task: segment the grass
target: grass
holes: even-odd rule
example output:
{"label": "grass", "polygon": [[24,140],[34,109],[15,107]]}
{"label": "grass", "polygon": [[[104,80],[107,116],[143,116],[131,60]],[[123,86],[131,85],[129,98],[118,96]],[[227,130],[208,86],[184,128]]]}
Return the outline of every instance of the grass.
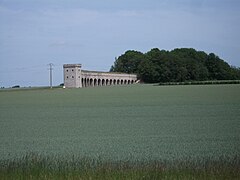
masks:
{"label": "grass", "polygon": [[218,85],[225,84],[240,84],[240,80],[213,80],[209,81],[193,81],[177,82],[173,82],[159,83],[159,85],[211,85],[215,84],[213,85],[220,84]]}
{"label": "grass", "polygon": [[1,87],[0,92],[6,92],[21,91],[26,91],[41,90],[47,90],[52,89],[50,90],[55,89],[61,89],[64,87],[60,86],[54,86],[51,88],[48,86],[41,86],[37,87],[27,87],[11,88],[12,87],[8,88],[2,88]]}
{"label": "grass", "polygon": [[10,161],[1,161],[0,172],[0,179],[15,179],[13,180],[22,179],[238,179],[240,176],[240,160],[238,156],[233,159],[226,157],[222,157],[217,160],[207,159],[201,159],[197,161],[186,160],[184,161],[136,161],[119,161],[96,159],[71,157],[71,159],[63,159],[60,157],[45,157],[34,154],[29,154],[21,158]]}
{"label": "grass", "polygon": [[[34,172],[29,166],[30,171],[24,174],[24,157],[33,152],[38,157],[40,162],[45,161],[43,167],[37,168],[40,174],[37,178],[45,174],[47,179],[58,177],[64,177],[61,172],[71,179],[71,174],[76,173],[76,178],[90,179],[99,175],[103,178],[124,179],[125,174],[127,179],[140,179],[144,176],[148,179],[154,179],[149,176],[168,177],[179,180],[181,175],[192,177],[196,175],[196,179],[207,176],[216,179],[230,177],[224,179],[233,179],[240,176],[236,171],[239,167],[240,137],[239,131],[240,103],[240,84],[229,84],[227,85],[171,86],[137,85],[75,89],[42,89],[11,91],[0,90],[0,153],[1,167],[0,180],[6,177],[29,176]],[[68,169],[68,160],[74,156],[78,159],[75,168],[79,168],[78,164],[83,162],[84,157],[88,157],[89,161],[102,162],[95,169],[87,168],[88,176]],[[46,168],[50,162],[64,169],[58,171]],[[164,163],[164,171],[154,169]],[[128,167],[121,170],[124,165]],[[18,165],[12,167],[12,163]],[[110,164],[110,171],[108,166],[105,164]],[[31,156],[27,161],[31,161]],[[204,169],[206,164],[208,168]]]}

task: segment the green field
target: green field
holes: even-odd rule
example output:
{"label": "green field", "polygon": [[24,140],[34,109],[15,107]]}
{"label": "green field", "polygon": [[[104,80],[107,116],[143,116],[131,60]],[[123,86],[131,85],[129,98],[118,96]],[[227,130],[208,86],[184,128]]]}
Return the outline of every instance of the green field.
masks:
{"label": "green field", "polygon": [[174,160],[188,158],[217,158],[221,156],[233,157],[240,154],[240,85],[236,85],[161,86],[151,85],[141,85],[106,87],[78,89],[63,89],[7,90],[0,90],[0,159],[6,159],[20,157],[32,152],[43,155],[79,156],[96,157],[117,160],[135,159],[140,160]]}
{"label": "green field", "polygon": [[240,84],[224,85],[169,86],[143,85],[120,86],[78,89],[45,89],[47,88],[0,90],[0,179],[129,179],[240,179],[240,88]]}

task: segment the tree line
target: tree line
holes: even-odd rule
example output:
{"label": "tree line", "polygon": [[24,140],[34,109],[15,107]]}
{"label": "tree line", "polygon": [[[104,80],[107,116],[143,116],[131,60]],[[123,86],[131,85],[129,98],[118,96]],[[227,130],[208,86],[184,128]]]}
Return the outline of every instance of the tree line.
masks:
{"label": "tree line", "polygon": [[231,66],[226,62],[213,53],[208,54],[202,51],[198,51],[192,48],[179,48],[171,51],[161,50],[155,48],[146,53],[143,53],[138,51],[132,50],[127,51],[116,59],[113,66],[111,67],[110,72],[114,72],[133,73],[137,74],[140,79],[144,82],[148,83],[167,82],[174,82],[195,81],[218,80],[235,80],[240,79],[240,68]]}

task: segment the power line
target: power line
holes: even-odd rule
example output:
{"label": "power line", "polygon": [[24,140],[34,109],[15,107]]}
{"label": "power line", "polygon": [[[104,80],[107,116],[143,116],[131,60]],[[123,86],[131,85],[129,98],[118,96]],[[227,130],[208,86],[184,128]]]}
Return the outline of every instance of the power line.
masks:
{"label": "power line", "polygon": [[52,63],[50,63],[48,64],[50,68],[49,67],[50,75],[50,88],[52,88],[52,72],[53,68],[51,67],[55,64]]}
{"label": "power line", "polygon": [[19,67],[5,68],[0,70],[0,73],[14,73],[29,72],[35,72],[36,70],[38,71],[42,69],[44,69],[44,65],[38,65],[34,66],[31,66]]}

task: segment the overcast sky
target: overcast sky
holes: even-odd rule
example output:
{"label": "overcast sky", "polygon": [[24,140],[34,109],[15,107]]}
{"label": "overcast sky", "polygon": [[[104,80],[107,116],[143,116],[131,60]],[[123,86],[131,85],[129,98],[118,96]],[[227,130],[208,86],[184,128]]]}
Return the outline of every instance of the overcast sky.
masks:
{"label": "overcast sky", "polygon": [[175,48],[190,47],[207,52],[208,53],[213,52],[230,64],[236,66],[240,66],[240,0],[0,0],[0,87],[4,86],[7,87],[15,85],[26,86],[43,86],[49,84],[49,75],[47,63],[54,63],[53,80],[55,86],[63,82],[62,64],[67,63],[82,63],[83,69],[92,70],[108,71],[114,62],[114,58],[119,56],[127,50],[137,50],[142,52],[146,52],[155,47],[160,49],[171,50]]}

